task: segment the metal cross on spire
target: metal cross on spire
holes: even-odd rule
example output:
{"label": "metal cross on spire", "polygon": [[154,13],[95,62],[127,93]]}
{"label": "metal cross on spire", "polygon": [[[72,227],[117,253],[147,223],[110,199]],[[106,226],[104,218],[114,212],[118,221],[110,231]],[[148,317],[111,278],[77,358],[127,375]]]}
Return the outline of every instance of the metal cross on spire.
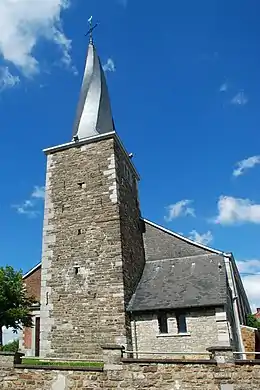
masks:
{"label": "metal cross on spire", "polygon": [[88,20],[89,25],[90,27],[89,31],[85,34],[85,36],[89,35],[90,37],[90,42],[92,45],[93,41],[93,31],[98,25],[98,23],[96,23],[93,27],[93,16],[91,16]]}

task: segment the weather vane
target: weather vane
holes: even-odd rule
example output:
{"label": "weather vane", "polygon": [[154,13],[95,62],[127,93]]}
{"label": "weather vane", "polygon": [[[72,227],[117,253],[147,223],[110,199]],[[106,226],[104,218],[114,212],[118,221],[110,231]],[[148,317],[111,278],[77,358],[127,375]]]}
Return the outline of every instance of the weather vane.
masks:
{"label": "weather vane", "polygon": [[90,27],[89,31],[85,34],[85,36],[89,35],[90,37],[90,43],[93,43],[93,31],[98,25],[98,23],[97,23],[93,26],[92,22],[93,20],[93,16],[91,16],[88,20],[88,22]]}

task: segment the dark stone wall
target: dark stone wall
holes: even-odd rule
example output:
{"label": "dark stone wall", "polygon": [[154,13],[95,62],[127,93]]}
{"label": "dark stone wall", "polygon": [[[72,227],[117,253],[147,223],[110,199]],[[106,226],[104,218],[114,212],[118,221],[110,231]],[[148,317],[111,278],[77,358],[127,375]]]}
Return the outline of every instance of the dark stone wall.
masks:
{"label": "dark stone wall", "polygon": [[[122,253],[122,266],[124,285],[124,296],[125,308],[126,308],[134,292],[141,277],[144,268],[145,260],[143,237],[140,220],[141,216],[138,198],[138,183],[130,162],[129,158],[125,156],[121,148],[116,143],[115,148],[116,164],[118,187],[120,222]],[[127,345],[129,349],[132,349],[131,328],[131,321],[130,314],[126,312],[126,329]]]}
{"label": "dark stone wall", "polygon": [[119,204],[120,216],[121,236],[122,246],[123,268],[125,291],[125,302],[127,305],[129,301],[134,293],[143,271],[145,261],[144,246],[140,219],[141,215],[139,206],[137,182],[135,175],[128,160],[123,154],[121,149],[116,144],[116,163],[118,175],[119,189]]}

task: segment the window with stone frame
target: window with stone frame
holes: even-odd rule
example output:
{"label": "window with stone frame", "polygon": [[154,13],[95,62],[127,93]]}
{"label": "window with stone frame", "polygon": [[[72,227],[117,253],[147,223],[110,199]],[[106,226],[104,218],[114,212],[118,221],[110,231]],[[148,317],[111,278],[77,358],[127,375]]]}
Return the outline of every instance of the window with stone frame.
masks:
{"label": "window with stone frame", "polygon": [[167,313],[165,312],[159,312],[157,317],[158,319],[158,321],[159,333],[164,334],[168,333],[168,322]]}
{"label": "window with stone frame", "polygon": [[187,333],[187,327],[186,318],[186,314],[181,312],[180,313],[176,313],[176,317],[178,333]]}

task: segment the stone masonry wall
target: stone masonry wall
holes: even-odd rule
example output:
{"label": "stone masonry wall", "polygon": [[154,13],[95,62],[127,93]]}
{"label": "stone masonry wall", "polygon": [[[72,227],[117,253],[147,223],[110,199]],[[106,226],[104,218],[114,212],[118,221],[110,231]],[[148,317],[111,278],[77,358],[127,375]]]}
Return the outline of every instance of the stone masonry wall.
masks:
{"label": "stone masonry wall", "polygon": [[121,149],[116,144],[116,165],[118,174],[117,179],[119,184],[118,187],[119,196],[120,218],[121,232],[122,248],[123,266],[125,289],[125,300],[127,305],[129,302],[141,277],[145,262],[144,246],[140,220],[141,216],[138,198],[138,191],[137,182],[134,171],[129,163],[129,159],[126,159]]}
{"label": "stone masonry wall", "polygon": [[[121,240],[122,246],[122,265],[124,280],[125,304],[128,304],[134,292],[141,277],[143,270],[145,261],[143,237],[140,221],[141,216],[139,207],[137,181],[131,166],[117,144],[115,149],[116,161],[116,165],[118,174],[117,179],[119,184],[118,188],[120,215]],[[131,325],[129,313],[126,313],[126,322],[127,340],[128,348],[132,348],[131,331]]]}
{"label": "stone masonry wall", "polygon": [[[243,342],[245,348],[245,352],[250,352],[257,351],[256,346],[256,334],[257,330],[253,328],[245,326],[241,326],[241,330],[243,341]],[[248,354],[247,357],[249,359],[254,359],[256,355],[252,354]]]}
{"label": "stone masonry wall", "polygon": [[[129,210],[125,204],[133,206],[136,196],[136,188],[131,189],[122,181],[121,162],[115,140],[111,138],[64,150],[60,150],[48,155],[47,166],[45,211],[43,237],[41,308],[41,356],[80,358],[100,358],[101,349],[99,344],[106,343],[126,344],[127,330],[127,320],[125,314],[125,302],[136,282],[129,266],[142,257],[141,244],[138,244],[131,257],[132,234],[137,238],[137,227],[128,230],[123,226],[129,222],[131,226],[137,226],[138,210],[136,205],[128,220]],[[129,235],[127,239],[125,233],[126,229]]]}
{"label": "stone masonry wall", "polygon": [[[186,314],[187,334],[178,334],[177,323],[174,313],[168,313],[168,334],[160,334],[159,329],[157,314],[143,314],[135,317],[132,321],[132,336],[134,351],[138,350],[142,352],[183,352],[184,357],[186,352],[203,352],[207,353],[207,348],[213,345],[229,345],[228,324],[226,320],[226,316],[224,311],[219,309],[207,309],[187,312]],[[142,358],[155,357],[159,355],[150,355],[141,354],[137,357]],[[163,356],[171,358],[179,358],[179,356],[170,354]],[[223,344],[223,335],[225,335],[228,342]]]}
{"label": "stone masonry wall", "polygon": [[146,364],[123,364],[122,369],[112,370],[107,370],[103,372],[87,371],[68,371],[29,369],[17,369],[0,367],[0,390],[78,390],[88,390],[92,389],[101,390],[110,390],[114,389],[129,390],[139,389],[166,390],[259,390],[260,386],[260,365],[246,364],[241,365],[231,364],[223,364],[220,366],[213,364]]}

